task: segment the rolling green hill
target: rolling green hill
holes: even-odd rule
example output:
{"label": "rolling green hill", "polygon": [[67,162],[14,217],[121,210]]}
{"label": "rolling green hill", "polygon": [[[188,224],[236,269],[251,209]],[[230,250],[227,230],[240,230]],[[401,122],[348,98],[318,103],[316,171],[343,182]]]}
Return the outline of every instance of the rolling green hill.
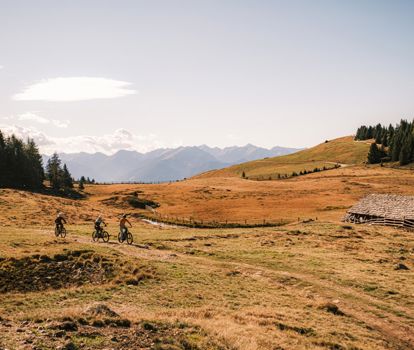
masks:
{"label": "rolling green hill", "polygon": [[288,155],[284,156],[263,159],[240,164],[223,169],[207,172],[200,175],[197,177],[213,177],[242,176],[243,171],[247,177],[253,179],[268,178],[270,177],[275,178],[279,175],[289,175],[293,172],[307,171],[311,171],[316,168],[330,168],[334,167],[336,163],[349,165],[362,163],[366,160],[370,145],[370,141],[354,141],[352,136],[348,136],[325,142],[311,148]]}

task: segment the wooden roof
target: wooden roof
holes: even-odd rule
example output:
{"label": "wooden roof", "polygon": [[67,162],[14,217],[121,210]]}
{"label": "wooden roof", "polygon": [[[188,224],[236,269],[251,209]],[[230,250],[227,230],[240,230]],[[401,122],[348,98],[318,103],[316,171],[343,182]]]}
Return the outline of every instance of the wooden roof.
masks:
{"label": "wooden roof", "polygon": [[405,219],[414,220],[414,196],[406,196],[386,194],[371,194],[361,199],[357,204],[348,210],[348,213],[353,214],[366,215],[378,217],[385,217],[390,219],[403,220]]}

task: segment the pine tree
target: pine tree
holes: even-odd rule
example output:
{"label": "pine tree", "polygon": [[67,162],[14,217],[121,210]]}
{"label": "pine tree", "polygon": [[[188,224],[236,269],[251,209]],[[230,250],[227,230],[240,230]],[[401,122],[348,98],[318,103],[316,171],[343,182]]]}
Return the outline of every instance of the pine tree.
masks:
{"label": "pine tree", "polygon": [[388,139],[387,132],[384,132],[382,135],[381,142],[379,143],[381,143],[383,147],[388,147]]}
{"label": "pine tree", "polygon": [[382,136],[381,131],[380,131],[376,134],[375,138],[375,142],[378,144],[381,144],[382,142],[382,138],[383,134]]}
{"label": "pine tree", "polygon": [[5,140],[3,134],[0,129],[0,187],[1,187],[5,184],[6,178],[5,180],[6,174],[6,170],[7,166],[6,162],[5,147],[6,147]]}
{"label": "pine tree", "polygon": [[399,162],[401,166],[408,164],[410,161],[410,149],[408,144],[406,143],[404,143],[401,149],[399,157]]}
{"label": "pine tree", "polygon": [[368,154],[368,163],[371,164],[376,164],[381,162],[381,152],[380,152],[376,143],[372,143]]}
{"label": "pine tree", "polygon": [[44,173],[42,159],[37,146],[33,140],[29,139],[25,142],[14,135],[8,136],[7,139],[0,130],[0,187],[6,187],[26,189],[38,189],[43,187]]}
{"label": "pine tree", "polygon": [[397,131],[394,135],[392,144],[390,146],[390,152],[391,160],[394,161],[398,161],[400,156],[401,150],[401,140],[399,135]]}
{"label": "pine tree", "polygon": [[27,169],[29,172],[29,183],[31,183],[30,187],[35,189],[43,186],[43,182],[45,177],[42,158],[40,154],[39,149],[33,139],[29,139],[25,147],[28,160],[28,164]]}
{"label": "pine tree", "polygon": [[84,182],[84,178],[83,175],[79,181],[78,189],[80,190],[84,190],[85,187],[84,186],[85,180]]}
{"label": "pine tree", "polygon": [[66,189],[72,189],[73,187],[73,180],[71,175],[66,165],[67,164],[64,164],[62,172],[62,179],[63,187]]}
{"label": "pine tree", "polygon": [[377,140],[376,143],[381,143],[382,133],[382,129],[383,129],[381,124],[379,122],[375,127],[374,131],[373,132],[373,137]]}
{"label": "pine tree", "polygon": [[46,169],[46,176],[50,183],[50,185],[54,190],[58,190],[62,187],[63,183],[62,180],[62,176],[61,161],[57,153],[54,153],[50,159],[48,161]]}

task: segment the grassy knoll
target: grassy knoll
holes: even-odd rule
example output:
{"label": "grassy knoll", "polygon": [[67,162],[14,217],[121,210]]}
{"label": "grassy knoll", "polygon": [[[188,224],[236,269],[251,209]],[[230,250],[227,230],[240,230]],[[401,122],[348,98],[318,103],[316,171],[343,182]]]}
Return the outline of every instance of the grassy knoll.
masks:
{"label": "grassy knoll", "polygon": [[332,167],[332,163],[351,164],[360,164],[366,161],[370,143],[368,141],[360,142],[353,141],[353,137],[349,136],[329,141],[308,149],[284,156],[263,159],[235,165],[221,170],[211,171],[200,175],[197,177],[206,177],[241,176],[243,171],[248,178],[264,178],[275,177],[279,174],[284,175],[289,175],[293,172],[299,173],[301,171],[311,171],[315,168]]}

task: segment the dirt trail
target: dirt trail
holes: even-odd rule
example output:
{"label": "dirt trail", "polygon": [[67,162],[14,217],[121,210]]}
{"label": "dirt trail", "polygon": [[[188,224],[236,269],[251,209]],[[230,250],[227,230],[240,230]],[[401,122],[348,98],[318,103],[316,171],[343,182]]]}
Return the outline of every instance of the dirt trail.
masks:
{"label": "dirt trail", "polygon": [[[383,301],[352,288],[335,284],[329,280],[321,279],[313,275],[286,271],[279,271],[264,267],[243,262],[233,261],[225,261],[180,253],[174,250],[160,250],[149,247],[145,248],[135,244],[130,246],[111,242],[110,247],[126,255],[149,260],[176,260],[200,268],[211,270],[213,268],[217,271],[223,271],[223,269],[234,270],[236,269],[245,275],[255,279],[263,279],[270,283],[277,283],[275,277],[285,277],[297,279],[298,283],[291,287],[297,294],[300,282],[311,285],[317,299],[321,302],[331,302],[336,299],[340,299],[340,308],[347,315],[365,324],[383,336],[386,341],[391,342],[397,349],[414,349],[414,326],[407,324],[407,319],[414,320],[413,310],[401,306],[392,308],[396,312],[407,315],[407,318],[398,317],[390,311],[385,311],[390,305]],[[84,236],[74,236],[79,243],[91,243],[90,239]]]}

